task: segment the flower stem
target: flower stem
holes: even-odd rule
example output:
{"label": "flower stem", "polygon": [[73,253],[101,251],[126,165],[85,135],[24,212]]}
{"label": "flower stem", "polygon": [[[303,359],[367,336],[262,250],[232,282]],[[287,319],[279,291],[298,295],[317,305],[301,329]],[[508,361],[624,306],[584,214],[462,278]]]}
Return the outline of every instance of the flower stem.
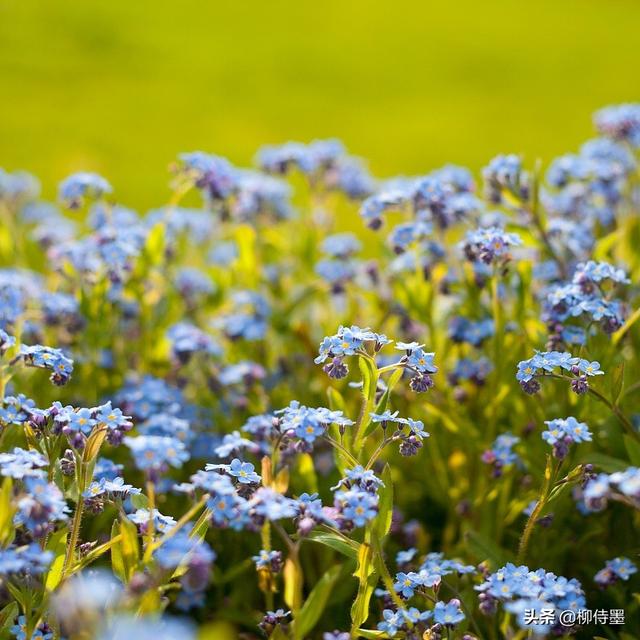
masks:
{"label": "flower stem", "polygon": [[71,566],[74,556],[76,547],[78,542],[84,504],[84,499],[81,493],[77,500],[74,516],[71,527],[69,539],[67,546],[63,568],[62,575],[63,579],[67,574]]}
{"label": "flower stem", "polygon": [[519,544],[517,559],[517,564],[522,564],[525,559],[528,546],[534,526],[548,499],[551,487],[559,469],[561,462],[555,467],[552,457],[548,455],[543,484],[540,495],[534,508],[528,519]]}

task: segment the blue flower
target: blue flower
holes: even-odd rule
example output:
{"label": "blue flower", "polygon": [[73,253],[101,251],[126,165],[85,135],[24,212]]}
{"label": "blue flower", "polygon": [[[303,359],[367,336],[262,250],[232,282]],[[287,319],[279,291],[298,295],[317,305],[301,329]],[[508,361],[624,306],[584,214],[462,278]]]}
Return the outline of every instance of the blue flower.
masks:
{"label": "blue flower", "polygon": [[415,578],[417,574],[400,572],[396,574],[396,581],[394,584],[394,588],[396,592],[401,594],[405,599],[411,598],[414,594],[416,589],[420,587],[420,583],[416,582]]}
{"label": "blue flower", "polygon": [[377,629],[385,633],[390,637],[395,637],[400,629],[402,628],[405,623],[404,618],[401,613],[386,608],[383,612],[383,620],[377,624]]}
{"label": "blue flower", "polygon": [[465,616],[460,607],[460,600],[453,599],[446,603],[439,601],[436,604],[434,610],[434,621],[448,627],[452,627],[458,624],[464,620]]}
{"label": "blue flower", "polygon": [[487,227],[467,232],[465,239],[462,245],[465,256],[470,260],[474,262],[479,262],[487,265],[496,262],[506,262],[510,257],[510,249],[521,245],[522,241],[517,234],[507,232],[503,229],[499,227]]}
{"label": "blue flower", "polygon": [[20,355],[27,365],[51,370],[53,374],[49,377],[53,383],[57,385],[63,385],[67,383],[71,376],[73,369],[73,360],[66,357],[60,349],[56,349],[40,345],[29,346],[25,345],[21,345]]}
{"label": "blue flower", "polygon": [[167,436],[142,435],[134,437],[124,437],[124,443],[132,451],[136,465],[140,469],[146,471],[165,471],[168,466],[179,467],[190,457],[184,443],[175,438]]}
{"label": "blue flower", "polygon": [[432,374],[437,372],[438,370],[434,363],[434,353],[427,353],[420,347],[413,349],[408,357],[408,365],[415,370],[421,373],[425,373]]}
{"label": "blue flower", "polygon": [[55,522],[67,520],[69,509],[59,488],[54,484],[49,482],[44,478],[34,476],[24,478],[24,486],[26,493],[21,496],[17,503],[18,510],[14,517],[14,524],[25,526],[34,536],[39,538],[44,536],[52,530]]}
{"label": "blue flower", "polygon": [[253,483],[257,484],[261,481],[261,477],[254,470],[254,465],[248,462],[243,462],[237,458],[234,458],[231,462],[228,468],[228,474],[238,479],[241,484],[249,484]]}
{"label": "blue flower", "polygon": [[47,467],[49,464],[46,458],[40,453],[34,450],[26,450],[15,446],[12,452],[0,453],[0,473],[4,476],[8,476],[17,479],[21,479],[25,477],[32,476],[42,477],[44,474],[43,467]]}
{"label": "blue flower", "polygon": [[357,527],[363,527],[377,515],[377,505],[378,503],[377,496],[373,496],[369,493],[358,490],[352,490],[344,492],[337,492],[336,499],[342,504],[342,512],[345,518],[353,523]]}
{"label": "blue flower", "polygon": [[528,197],[528,188],[529,176],[523,171],[520,157],[513,154],[508,155],[500,155],[492,159],[488,166],[483,169],[484,188],[485,196],[489,202],[494,204],[517,205]]}
{"label": "blue flower", "polygon": [[627,103],[618,105],[608,106],[596,112],[594,119],[596,126],[600,132],[615,139],[628,141],[632,146],[636,147],[640,146],[640,104],[636,103]]}
{"label": "blue flower", "polygon": [[223,200],[230,196],[237,188],[238,174],[232,165],[224,158],[198,151],[179,154],[180,165],[178,169],[184,179],[190,182],[197,188],[202,191],[208,200]]}
{"label": "blue flower", "polygon": [[112,189],[110,184],[102,177],[94,173],[81,172],[70,176],[60,183],[59,190],[59,198],[63,205],[71,209],[75,209],[83,207],[87,201],[93,201],[98,200],[111,193]]}
{"label": "blue flower", "polygon": [[417,553],[417,549],[413,548],[409,548],[408,550],[399,551],[396,555],[396,564],[401,565],[407,564],[413,560]]}
{"label": "blue flower", "polygon": [[155,508],[152,513],[147,509],[142,508],[137,510],[133,513],[127,515],[127,518],[145,530],[152,518],[153,518],[154,529],[159,532],[164,533],[170,530],[177,524],[174,518],[162,514]]}
{"label": "blue flower", "polygon": [[69,419],[66,428],[71,431],[80,432],[88,435],[97,423],[96,419],[92,417],[92,413],[90,409],[82,408],[68,414]]}

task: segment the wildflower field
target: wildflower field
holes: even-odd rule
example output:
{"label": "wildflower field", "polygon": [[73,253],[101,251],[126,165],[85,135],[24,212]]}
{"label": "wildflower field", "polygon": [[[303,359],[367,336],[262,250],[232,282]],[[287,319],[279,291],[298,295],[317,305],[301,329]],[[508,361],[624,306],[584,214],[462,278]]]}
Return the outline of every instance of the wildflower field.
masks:
{"label": "wildflower field", "polygon": [[0,638],[89,640],[258,639],[282,640],[380,638],[493,640],[556,637],[637,639],[640,635],[640,578],[638,574],[640,507],[640,104],[620,104],[598,110],[583,145],[545,166],[509,154],[489,159],[480,176],[451,164],[416,177],[378,178],[336,139],[262,147],[251,170],[204,151],[181,153],[169,167],[172,197],[143,215],[127,208],[106,176],[79,172],[60,182],[57,203],[41,201],[38,179],[24,172],[0,171]]}

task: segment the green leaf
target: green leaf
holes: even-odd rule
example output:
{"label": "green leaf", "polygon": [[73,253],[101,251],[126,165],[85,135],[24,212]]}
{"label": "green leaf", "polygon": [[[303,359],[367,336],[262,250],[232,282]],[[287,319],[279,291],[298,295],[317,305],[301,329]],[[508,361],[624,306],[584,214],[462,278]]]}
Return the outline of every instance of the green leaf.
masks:
{"label": "green leaf", "polygon": [[613,369],[611,381],[611,398],[613,405],[617,404],[621,394],[623,386],[624,378],[624,367],[625,365],[623,361]]}
{"label": "green leaf", "polygon": [[633,313],[627,320],[624,325],[613,334],[612,338],[612,342],[613,346],[617,346],[624,336],[640,318],[640,307],[633,312]]}
{"label": "green leaf", "polygon": [[318,493],[318,485],[317,478],[314,466],[313,459],[309,453],[303,453],[298,456],[297,473],[296,474],[304,488],[309,493]]}
{"label": "green leaf", "polygon": [[10,628],[14,623],[14,621],[18,614],[19,610],[17,602],[9,602],[0,612],[0,632],[3,632]]}
{"label": "green leaf", "polygon": [[123,582],[127,583],[137,568],[138,565],[140,552],[137,529],[134,523],[127,518],[123,518],[119,521],[114,521],[112,528],[112,539],[121,533],[121,538],[118,543],[111,546],[111,552],[112,566],[115,573]]}
{"label": "green leaf", "polygon": [[335,582],[341,570],[341,566],[337,565],[327,571],[319,580],[307,598],[297,618],[294,622],[294,639],[304,639],[317,623],[325,608]]}
{"label": "green leaf", "polygon": [[[111,565],[114,573],[121,581],[126,582],[126,575],[122,550],[120,543],[120,539],[119,541],[111,546]],[[114,520],[111,531],[111,539],[113,542],[116,537],[120,536],[120,525],[118,521]]]}
{"label": "green leaf", "polygon": [[379,510],[373,524],[374,533],[381,541],[387,534],[391,527],[393,511],[393,485],[390,466],[387,462],[380,477],[385,486],[380,487],[378,491],[379,501]]}
{"label": "green leaf", "polygon": [[55,589],[61,581],[66,551],[66,546],[68,531],[66,527],[51,535],[45,548],[53,553],[54,559],[46,576],[45,585],[47,590],[51,591]]}
{"label": "green leaf", "polygon": [[3,481],[0,490],[0,546],[5,547],[13,540],[14,534],[13,518],[16,510],[12,504],[12,493],[13,483],[11,477],[6,477]]}
{"label": "green leaf", "polygon": [[132,506],[136,509],[148,509],[149,505],[149,501],[147,496],[142,493],[137,494],[131,494],[130,499]]}
{"label": "green leaf", "polygon": [[359,627],[366,621],[369,616],[369,607],[370,601],[378,581],[378,577],[374,568],[372,546],[364,541],[360,546],[358,554],[358,563],[356,571],[354,575],[359,581],[357,596],[351,608],[351,617],[353,627]]}
{"label": "green leaf", "polygon": [[[380,414],[384,413],[388,406],[391,392],[403,375],[404,369],[400,368],[392,373],[387,383],[387,387],[383,395],[375,408],[375,413]],[[364,431],[363,437],[365,438],[373,432],[379,424],[371,422]]]}
{"label": "green leaf", "polygon": [[327,394],[329,402],[329,408],[332,410],[338,410],[342,411],[346,413],[346,409],[344,399],[340,393],[334,387],[329,387],[327,390]]}
{"label": "green leaf", "polygon": [[625,434],[623,437],[624,443],[630,460],[634,466],[640,467],[640,444],[628,434]]}
{"label": "green leaf", "polygon": [[360,443],[372,430],[368,428],[371,422],[370,413],[374,411],[375,398],[377,386],[378,374],[376,365],[368,358],[360,355],[358,362],[362,378],[363,386],[362,391],[365,404],[362,415],[360,417],[360,423],[358,429],[358,436],[354,445],[355,449],[358,450]]}
{"label": "green leaf", "polygon": [[165,240],[165,227],[163,223],[159,222],[152,227],[147,236],[143,252],[149,263],[153,265],[159,264],[163,261],[164,257],[166,241]]}
{"label": "green leaf", "polygon": [[303,577],[299,563],[289,558],[285,562],[283,571],[284,585],[284,600],[288,607],[295,612],[299,609],[301,605],[300,598],[303,581]]}
{"label": "green leaf", "polygon": [[307,537],[306,539],[329,547],[338,552],[352,559],[356,560],[358,556],[358,551],[359,547],[358,543],[352,540],[344,538],[334,533],[325,531],[312,531]]}
{"label": "green leaf", "polygon": [[376,640],[388,638],[388,636],[385,632],[376,630],[369,630],[360,628],[356,630],[356,637],[362,637],[368,639]]}

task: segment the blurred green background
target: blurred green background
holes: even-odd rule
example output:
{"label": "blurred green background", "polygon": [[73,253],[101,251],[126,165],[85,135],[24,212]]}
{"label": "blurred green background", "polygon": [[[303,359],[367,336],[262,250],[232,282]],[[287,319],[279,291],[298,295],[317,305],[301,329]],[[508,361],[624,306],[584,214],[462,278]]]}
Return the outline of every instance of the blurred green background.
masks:
{"label": "blurred green background", "polygon": [[142,208],[163,203],[168,193],[166,167],[179,151],[202,149],[224,155],[246,166],[261,143],[329,136],[341,137],[353,153],[367,157],[376,175],[422,172],[451,160],[477,169],[497,151],[523,152],[530,161],[571,150],[591,134],[591,112],[601,105],[640,98],[639,2],[635,0],[536,0],[532,2],[460,0],[455,2],[350,0],[297,1],[113,0],[0,0],[0,167],[30,169],[42,178],[46,195],[52,196],[58,181],[73,170],[98,170],[111,180],[121,201]]}

